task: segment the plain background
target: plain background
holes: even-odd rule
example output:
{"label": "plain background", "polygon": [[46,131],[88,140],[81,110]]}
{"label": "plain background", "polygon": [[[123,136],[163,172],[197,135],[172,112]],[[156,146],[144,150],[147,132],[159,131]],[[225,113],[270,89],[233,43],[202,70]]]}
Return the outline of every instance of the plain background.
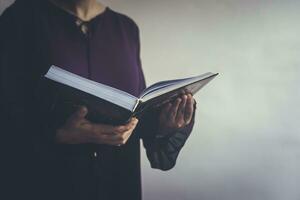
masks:
{"label": "plain background", "polygon": [[[299,81],[300,63],[300,11],[300,0],[206,0],[154,0],[150,1],[142,0],[107,0],[102,1],[114,10],[127,14],[136,21],[141,30],[142,62],[148,85],[157,81],[200,74],[209,71],[221,73],[216,79],[195,96],[198,103],[195,126],[192,134],[181,153],[175,168],[167,172],[163,172],[151,169],[144,153],[142,163],[144,200],[282,200],[300,200],[300,130],[299,126],[300,112],[299,106],[300,98]],[[12,2],[12,0],[0,0],[0,12]]]}

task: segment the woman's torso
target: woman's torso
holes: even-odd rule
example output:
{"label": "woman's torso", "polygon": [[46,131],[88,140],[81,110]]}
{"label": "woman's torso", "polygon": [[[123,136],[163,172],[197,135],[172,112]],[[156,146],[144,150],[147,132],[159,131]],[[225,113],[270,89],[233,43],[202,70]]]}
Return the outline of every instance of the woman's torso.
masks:
{"label": "woman's torso", "polygon": [[[88,22],[83,23],[84,29],[88,31],[84,33],[78,24],[82,24],[75,16],[50,3],[44,4],[45,12],[41,15],[42,38],[46,40],[45,50],[45,58],[50,65],[55,65],[82,76],[93,80],[122,90],[136,96],[140,93],[143,86],[141,68],[139,61],[139,49],[137,30],[134,22],[125,16],[115,12],[108,8],[103,12]],[[57,184],[54,193],[55,198],[61,197],[80,200],[83,199],[94,200],[99,199],[103,200],[124,198],[133,200],[140,199],[140,163],[139,138],[137,135],[133,135],[125,146],[120,148],[101,145],[90,145],[66,146],[60,153],[59,159],[56,160],[57,164],[61,166],[56,169],[61,171],[54,176],[58,178],[53,180],[53,184]]]}

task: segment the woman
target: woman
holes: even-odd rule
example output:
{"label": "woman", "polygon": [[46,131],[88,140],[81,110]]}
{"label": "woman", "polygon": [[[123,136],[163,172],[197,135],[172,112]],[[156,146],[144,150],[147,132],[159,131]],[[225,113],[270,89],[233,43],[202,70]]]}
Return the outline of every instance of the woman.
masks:
{"label": "woman", "polygon": [[139,142],[142,138],[151,167],[163,170],[171,169],[175,164],[178,154],[193,128],[195,103],[193,97],[187,93],[175,101],[155,110],[139,119],[133,118],[128,124],[119,126],[92,123],[85,118],[89,111],[83,104],[72,114],[66,116],[65,107],[58,104],[61,93],[49,85],[42,78],[52,64],[93,80],[112,86],[137,96],[145,87],[145,82],[141,66],[140,57],[139,31],[137,25],[128,17],[114,11],[95,0],[54,0],[48,1],[34,0],[22,1],[18,0],[0,17],[1,37],[1,57],[0,61],[1,71],[1,110],[2,136],[6,149],[7,191],[18,191],[9,194],[11,199],[17,199],[27,197],[33,199],[111,200],[120,199],[136,200],[141,199],[140,154]]}

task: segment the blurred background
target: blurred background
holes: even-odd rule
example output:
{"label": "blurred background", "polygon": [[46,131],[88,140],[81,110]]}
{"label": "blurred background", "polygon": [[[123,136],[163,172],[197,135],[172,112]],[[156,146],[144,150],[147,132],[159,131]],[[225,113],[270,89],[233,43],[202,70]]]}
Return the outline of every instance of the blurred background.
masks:
{"label": "blurred background", "polygon": [[[151,169],[144,153],[142,154],[143,192],[144,200],[282,200],[300,200],[300,130],[299,126],[300,114],[300,77],[300,11],[300,1],[296,0],[172,0],[125,0],[102,0],[110,8],[130,16],[139,25],[141,33],[142,57],[143,67],[148,85],[161,80],[197,75],[210,71],[221,74],[195,96],[198,103],[195,126],[191,136],[182,151],[173,170],[165,172]],[[13,0],[0,0],[0,14]]]}

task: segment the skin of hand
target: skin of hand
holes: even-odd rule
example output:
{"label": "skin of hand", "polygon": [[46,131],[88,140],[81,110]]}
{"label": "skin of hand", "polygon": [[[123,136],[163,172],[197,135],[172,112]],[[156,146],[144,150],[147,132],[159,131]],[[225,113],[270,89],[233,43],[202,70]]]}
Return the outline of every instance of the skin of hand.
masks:
{"label": "skin of hand", "polygon": [[118,146],[126,144],[126,143],[133,132],[138,122],[138,118],[132,118],[127,124],[118,126],[114,126],[103,124],[96,124],[89,121],[85,118],[88,112],[87,108],[81,105],[78,110],[68,118],[65,124],[62,128],[58,129],[56,133],[56,143],[71,144],[91,143],[98,144],[103,144],[114,145]]}
{"label": "skin of hand", "polygon": [[194,104],[195,100],[191,94],[183,94],[182,96],[177,98],[174,102],[165,104],[160,112],[159,119],[159,134],[165,135],[177,129],[179,129],[187,125],[191,122],[193,116],[194,108]]}

